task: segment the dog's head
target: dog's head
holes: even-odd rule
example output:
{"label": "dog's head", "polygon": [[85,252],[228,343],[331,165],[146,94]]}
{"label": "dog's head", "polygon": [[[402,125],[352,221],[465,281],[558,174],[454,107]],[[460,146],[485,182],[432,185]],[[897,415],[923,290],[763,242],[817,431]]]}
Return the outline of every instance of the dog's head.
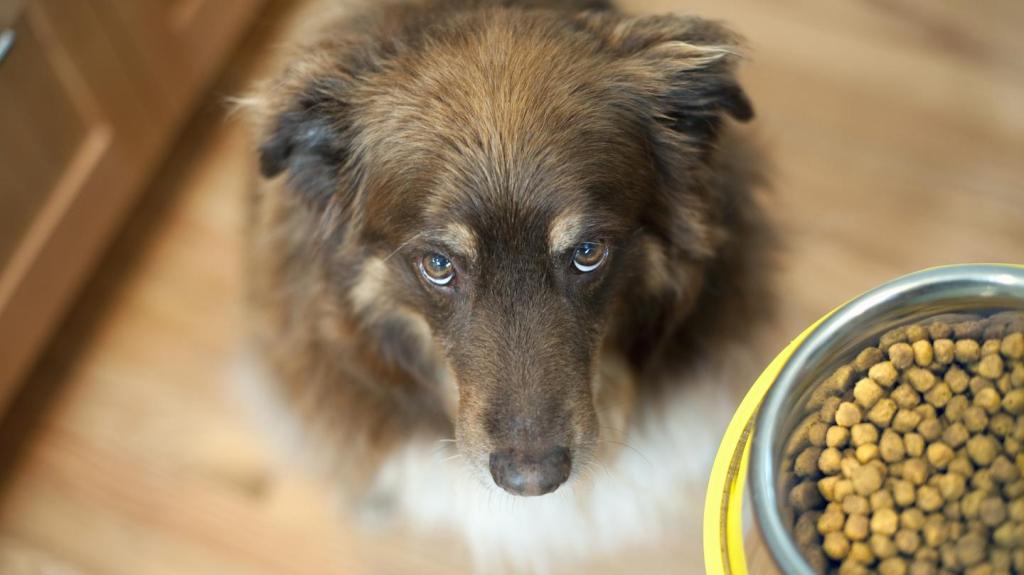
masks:
{"label": "dog's head", "polygon": [[706,172],[725,116],[747,121],[753,112],[734,76],[736,38],[719,25],[688,17],[628,18],[611,13],[564,14],[491,9],[438,17],[385,13],[372,27],[329,39],[309,51],[267,90],[261,168],[267,178],[287,173],[287,190],[301,197],[323,239],[325,271],[350,313],[393,359],[422,374],[451,373],[458,391],[451,413],[459,451],[474,468],[514,495],[550,493],[588,462],[599,443],[601,420],[595,403],[600,355],[631,334],[610,335],[638,305],[662,328],[679,312],[658,309],[660,303],[685,309],[699,288],[703,263],[713,257],[719,237],[718,203]]}

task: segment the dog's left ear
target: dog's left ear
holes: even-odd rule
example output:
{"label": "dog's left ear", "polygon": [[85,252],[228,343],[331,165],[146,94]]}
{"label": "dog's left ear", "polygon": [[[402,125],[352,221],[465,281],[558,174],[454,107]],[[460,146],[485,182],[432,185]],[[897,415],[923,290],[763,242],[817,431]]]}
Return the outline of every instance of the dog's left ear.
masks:
{"label": "dog's left ear", "polygon": [[578,16],[584,27],[599,36],[605,45],[621,59],[620,80],[624,87],[644,100],[638,105],[653,104],[651,112],[658,120],[675,131],[687,136],[699,146],[712,144],[716,140],[724,114],[741,121],[749,121],[754,115],[752,105],[736,79],[735,69],[740,57],[741,39],[719,23],[695,17],[672,16],[623,17],[610,12],[590,12]]}

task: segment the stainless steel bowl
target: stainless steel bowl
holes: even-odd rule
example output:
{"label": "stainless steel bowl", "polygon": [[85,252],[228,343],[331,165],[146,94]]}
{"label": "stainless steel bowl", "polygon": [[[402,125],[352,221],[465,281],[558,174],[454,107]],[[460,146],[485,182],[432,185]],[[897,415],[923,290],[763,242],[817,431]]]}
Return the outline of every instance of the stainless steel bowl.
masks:
{"label": "stainless steel bowl", "polygon": [[783,454],[788,439],[795,428],[808,414],[805,408],[810,393],[815,385],[866,346],[875,344],[880,336],[890,329],[948,313],[990,313],[1009,310],[1024,310],[1024,268],[1004,265],[956,265],[918,272],[897,279],[868,292],[838,309],[803,341],[784,367],[764,400],[758,415],[753,436],[749,477],[756,520],[770,553],[783,573],[797,575],[812,575],[816,573],[803,557],[793,539],[791,525],[787,519],[785,488],[782,476]]}

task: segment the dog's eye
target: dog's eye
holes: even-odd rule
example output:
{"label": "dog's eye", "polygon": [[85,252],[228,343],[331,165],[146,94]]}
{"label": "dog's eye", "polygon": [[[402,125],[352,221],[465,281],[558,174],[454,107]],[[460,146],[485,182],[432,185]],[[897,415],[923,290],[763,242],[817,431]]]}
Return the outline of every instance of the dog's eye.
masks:
{"label": "dog's eye", "polygon": [[606,259],[608,254],[608,248],[606,243],[602,241],[590,241],[579,244],[574,250],[572,262],[576,270],[583,273],[592,272],[602,265]]}
{"label": "dog's eye", "polygon": [[445,286],[451,283],[455,276],[455,271],[454,266],[449,258],[444,255],[436,253],[424,255],[420,262],[420,271],[427,280],[433,284],[440,286]]}

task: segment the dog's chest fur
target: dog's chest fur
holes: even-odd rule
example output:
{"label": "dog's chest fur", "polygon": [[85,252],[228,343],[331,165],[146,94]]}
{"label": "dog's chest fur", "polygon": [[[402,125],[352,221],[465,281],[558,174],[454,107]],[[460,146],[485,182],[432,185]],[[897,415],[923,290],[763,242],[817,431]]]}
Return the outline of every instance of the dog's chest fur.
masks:
{"label": "dog's chest fur", "polygon": [[[472,475],[450,446],[434,438],[411,439],[383,463],[369,496],[360,503],[360,519],[372,527],[413,526],[416,530],[454,532],[465,540],[478,571],[500,572],[501,567],[514,572],[548,573],[627,552],[668,554],[672,561],[663,566],[672,573],[700,572],[703,563],[699,538],[707,479],[718,443],[734,405],[725,369],[707,367],[690,372],[686,384],[672,387],[661,400],[640,405],[628,433],[577,481],[539,499],[514,497]],[[305,443],[302,420],[281,401],[257,358],[248,357],[235,378],[244,401],[289,457],[305,453],[302,463],[319,467],[321,452]]]}

